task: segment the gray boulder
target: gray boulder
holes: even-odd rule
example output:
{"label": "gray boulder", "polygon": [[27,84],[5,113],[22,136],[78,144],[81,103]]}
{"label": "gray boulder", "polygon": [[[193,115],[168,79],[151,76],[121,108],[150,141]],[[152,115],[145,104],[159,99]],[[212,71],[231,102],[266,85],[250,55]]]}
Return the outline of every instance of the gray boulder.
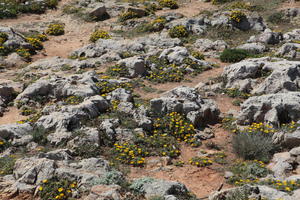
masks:
{"label": "gray boulder", "polygon": [[253,42],[259,42],[261,43],[274,45],[280,43],[283,39],[283,34],[279,32],[273,32],[269,29],[267,29],[262,33],[260,34],[255,36],[251,36],[248,42],[252,43]]}
{"label": "gray boulder", "polygon": [[238,49],[242,49],[254,54],[260,54],[266,51],[267,50],[266,46],[261,43],[247,43],[242,45],[241,45],[236,48]]}
{"label": "gray boulder", "polygon": [[143,58],[142,57],[134,56],[136,57],[132,57],[120,60],[117,64],[123,66],[127,67],[127,68],[129,72],[129,77],[133,78],[135,77],[142,76],[146,75],[147,70],[146,72],[145,62]]}
{"label": "gray boulder", "polygon": [[300,101],[300,92],[288,92],[286,93],[281,93],[258,96],[251,97],[244,102],[241,106],[241,110],[237,122],[239,124],[250,124],[254,122],[261,122],[270,123],[277,127],[280,124],[289,122],[293,120],[296,121],[300,119],[300,113],[299,115],[300,107],[299,103]]}

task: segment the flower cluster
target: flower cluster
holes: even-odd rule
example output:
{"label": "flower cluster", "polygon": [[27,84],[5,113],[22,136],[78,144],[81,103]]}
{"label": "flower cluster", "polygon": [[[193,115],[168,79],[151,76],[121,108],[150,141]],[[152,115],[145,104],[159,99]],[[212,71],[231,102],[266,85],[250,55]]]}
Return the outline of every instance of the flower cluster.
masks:
{"label": "flower cluster", "polygon": [[129,74],[128,68],[126,66],[122,65],[116,65],[109,67],[106,72],[109,76],[116,77],[127,77]]}
{"label": "flower cluster", "polygon": [[213,161],[209,159],[211,158],[206,157],[194,157],[190,159],[189,162],[192,165],[194,165],[198,167],[203,167],[208,166],[213,164]]}
{"label": "flower cluster", "polygon": [[112,100],[111,102],[112,106],[112,110],[114,111],[118,109],[118,105],[120,104],[120,101],[116,100]]}
{"label": "flower cluster", "polygon": [[252,96],[251,95],[251,94],[243,92],[242,92],[237,88],[226,88],[221,91],[223,92],[227,95],[232,98],[239,98],[246,99]]}
{"label": "flower cluster", "polygon": [[172,64],[167,67],[168,68],[160,67],[149,72],[149,74],[146,78],[151,81],[154,82],[158,83],[173,82],[179,82],[183,80],[186,73],[185,69],[182,67],[177,66],[174,64]]}
{"label": "flower cluster", "polygon": [[36,113],[33,115],[32,115],[28,118],[24,120],[18,121],[16,122],[19,124],[23,124],[28,122],[29,123],[36,123],[34,122],[38,121],[38,119],[43,115],[39,112],[37,113]]}
{"label": "flower cluster", "polygon": [[178,25],[173,27],[169,30],[169,36],[173,38],[181,38],[188,37],[189,33],[186,27],[182,25]]}
{"label": "flower cluster", "polygon": [[115,90],[116,89],[121,88],[125,88],[127,90],[132,90],[132,86],[133,87],[131,83],[129,82],[120,83],[116,82],[112,82],[105,80],[100,82],[99,82],[96,84],[97,86],[100,90],[100,95],[105,97],[109,93]]}
{"label": "flower cluster", "polygon": [[101,30],[96,30],[91,34],[90,39],[91,42],[95,42],[99,39],[111,39],[111,37],[107,31]]}
{"label": "flower cluster", "polygon": [[123,13],[119,15],[118,19],[120,22],[124,22],[130,19],[138,18],[139,16],[136,12],[130,11],[126,11],[128,12],[123,12]]}
{"label": "flower cluster", "polygon": [[267,185],[268,185],[272,187],[277,189],[278,190],[290,193],[291,192],[295,190],[300,188],[300,180],[294,181],[296,180],[288,180],[290,181],[282,180],[284,181],[280,180],[269,179],[262,181],[261,180],[260,184]]}
{"label": "flower cluster", "polygon": [[122,162],[120,163],[128,164],[134,166],[143,166],[145,163],[145,156],[149,156],[149,152],[143,151],[143,149],[134,144],[130,144],[126,142],[125,143],[117,144],[119,143],[114,144],[114,153],[116,156],[115,160]]}
{"label": "flower cluster", "polygon": [[27,60],[29,60],[31,55],[30,52],[30,50],[22,48],[18,49],[17,48],[16,52],[18,55],[26,59]]}
{"label": "flower cluster", "polygon": [[5,42],[7,41],[8,37],[8,35],[6,33],[2,32],[0,32],[0,45],[1,45]]}
{"label": "flower cluster", "polygon": [[65,31],[64,30],[64,25],[60,24],[50,24],[47,29],[46,32],[48,35],[55,35],[53,36],[63,35]]}
{"label": "flower cluster", "polygon": [[43,49],[43,45],[41,40],[37,38],[32,37],[28,37],[27,39],[26,37],[26,40],[35,50],[39,50]]}
{"label": "flower cluster", "polygon": [[192,51],[191,54],[193,57],[199,60],[204,60],[205,58],[203,54],[201,52],[197,51]]}
{"label": "flower cluster", "polygon": [[177,161],[173,164],[178,167],[183,167],[185,163],[183,162],[185,161]]}
{"label": "flower cluster", "polygon": [[234,163],[230,170],[232,171],[234,175],[228,179],[229,183],[237,185],[241,185],[254,183],[258,183],[260,178],[266,177],[269,173],[269,171],[266,167],[263,161],[254,160],[252,161],[238,161]]}
{"label": "flower cluster", "polygon": [[176,138],[178,142],[184,141],[185,142],[195,147],[200,145],[200,143],[193,137],[196,133],[194,126],[182,115],[180,113],[172,112],[173,113],[166,114],[164,117],[160,118],[156,118],[153,125],[154,127],[154,134],[168,134]]}
{"label": "flower cluster", "polygon": [[55,177],[48,180],[48,179],[43,180],[38,188],[38,193],[39,197],[43,200],[47,200],[51,199],[56,200],[56,199],[61,200],[66,200],[70,198],[75,191],[77,191],[77,182],[73,182],[66,179],[60,179],[56,177]]}
{"label": "flower cluster", "polygon": [[83,97],[79,96],[70,96],[68,97],[63,101],[67,104],[72,105],[77,105],[83,102]]}
{"label": "flower cluster", "polygon": [[177,1],[173,0],[158,0],[160,6],[162,7],[166,7],[172,9],[177,9],[179,7],[177,3]]}
{"label": "flower cluster", "polygon": [[232,10],[229,16],[230,20],[236,22],[236,23],[240,23],[244,18],[246,18],[245,12],[244,14],[242,11],[237,10],[233,10],[233,12]]}
{"label": "flower cluster", "polygon": [[0,154],[2,152],[7,148],[8,144],[5,140],[0,139]]}

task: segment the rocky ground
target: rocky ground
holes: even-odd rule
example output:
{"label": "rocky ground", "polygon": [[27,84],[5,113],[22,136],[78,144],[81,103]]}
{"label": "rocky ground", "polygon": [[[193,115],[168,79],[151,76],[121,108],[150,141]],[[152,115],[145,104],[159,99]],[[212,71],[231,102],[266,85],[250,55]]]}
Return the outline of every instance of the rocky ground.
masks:
{"label": "rocky ground", "polygon": [[0,0],[0,199],[75,200],[206,200],[295,200],[300,199],[300,28],[300,2],[279,0],[261,1],[257,0],[68,0]]}

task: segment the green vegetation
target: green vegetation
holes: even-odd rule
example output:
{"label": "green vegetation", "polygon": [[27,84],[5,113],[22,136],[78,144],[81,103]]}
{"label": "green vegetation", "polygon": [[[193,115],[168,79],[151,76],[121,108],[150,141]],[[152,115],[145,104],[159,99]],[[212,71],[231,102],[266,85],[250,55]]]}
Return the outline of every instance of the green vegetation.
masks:
{"label": "green vegetation", "polygon": [[64,29],[64,25],[55,23],[56,24],[50,24],[47,29],[46,32],[47,34],[56,36],[63,35],[65,33]]}
{"label": "green vegetation", "polygon": [[0,19],[10,18],[14,18],[18,16],[19,14],[24,13],[32,13],[39,14],[43,13],[48,9],[55,9],[58,3],[58,0],[47,0],[41,1],[29,0],[25,1],[28,3],[21,3],[20,1],[16,0],[0,0]]}
{"label": "green vegetation", "polygon": [[183,38],[188,37],[189,33],[186,27],[182,25],[178,25],[173,27],[169,30],[169,36],[173,38]]}
{"label": "green vegetation", "polygon": [[222,62],[226,62],[233,63],[238,62],[250,56],[249,52],[245,50],[239,49],[226,49],[221,53],[220,58],[220,59]]}

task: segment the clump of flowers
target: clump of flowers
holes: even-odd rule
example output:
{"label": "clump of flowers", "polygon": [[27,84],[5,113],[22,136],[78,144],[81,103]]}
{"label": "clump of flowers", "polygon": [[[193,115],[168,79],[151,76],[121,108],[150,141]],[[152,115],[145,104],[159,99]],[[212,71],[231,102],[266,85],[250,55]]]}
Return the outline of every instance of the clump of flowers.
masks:
{"label": "clump of flowers", "polygon": [[246,99],[252,96],[251,95],[251,94],[243,92],[242,92],[237,88],[225,88],[227,89],[223,89],[222,92],[223,92],[229,96],[229,97],[234,98],[239,98]]}
{"label": "clump of flowers", "polygon": [[173,164],[178,167],[183,167],[185,163],[183,162],[185,161],[177,161]]}
{"label": "clump of flowers", "polygon": [[46,34],[38,34],[34,37],[36,38],[43,42],[48,40],[48,38]]}
{"label": "clump of flowers", "polygon": [[84,98],[83,100],[83,97],[79,96],[70,96],[68,97],[63,101],[67,104],[72,105],[77,105],[83,102]]}
{"label": "clump of flowers", "polygon": [[213,164],[213,162],[210,158],[206,157],[200,157],[196,156],[198,157],[194,157],[189,160],[189,163],[192,165],[194,165],[198,167],[203,167],[208,166]]}
{"label": "clump of flowers", "polygon": [[260,178],[266,177],[270,172],[266,167],[263,161],[254,160],[252,161],[238,161],[235,163],[233,165],[230,169],[231,171],[234,175],[228,179],[229,183],[237,185],[251,184],[258,183]]}
{"label": "clump of flowers", "polygon": [[109,67],[106,72],[109,76],[116,77],[125,77],[129,76],[129,72],[127,67],[124,65],[116,65]]}
{"label": "clump of flowers", "polygon": [[245,12],[244,14],[242,11],[237,10],[233,10],[233,12],[232,10],[229,16],[230,20],[236,22],[236,23],[240,23],[242,20],[246,18]]}
{"label": "clump of flowers", "polygon": [[0,45],[1,45],[5,42],[7,41],[8,37],[8,35],[6,33],[2,32],[0,32]]}
{"label": "clump of flowers", "polygon": [[102,80],[104,81],[99,82],[96,84],[97,86],[100,90],[100,95],[105,97],[109,93],[115,90],[115,89],[122,88],[126,89],[127,90],[132,90],[133,86],[130,82],[125,82],[121,83],[115,82],[111,82],[107,80]]}
{"label": "clump of flowers", "polygon": [[172,38],[181,38],[188,37],[189,33],[186,27],[182,25],[178,25],[173,27],[169,30],[169,36]]}
{"label": "clump of flowers", "polygon": [[17,54],[27,60],[30,60],[30,55],[31,57],[30,51],[28,49],[20,48],[21,49],[17,49],[16,52]]}
{"label": "clump of flowers", "polygon": [[172,9],[177,9],[179,7],[177,3],[177,1],[173,0],[160,0],[158,1],[160,6],[162,7],[166,7]]}
{"label": "clump of flowers", "polygon": [[192,51],[191,54],[194,58],[201,60],[204,60],[205,58],[203,54],[201,52],[197,51]]}
{"label": "clump of flowers", "polygon": [[4,151],[9,145],[8,142],[2,139],[0,139],[0,153]]}
{"label": "clump of flowers", "polygon": [[300,188],[300,180],[289,180],[291,181],[282,180],[266,179],[268,180],[261,181],[260,184],[267,185],[268,185],[278,190],[285,192],[291,193],[291,192]]}
{"label": "clump of flowers", "polygon": [[154,82],[160,83],[169,82],[179,82],[183,80],[186,73],[186,72],[183,67],[180,67],[174,64],[171,64],[166,67],[167,68],[161,67],[160,67],[157,69],[153,69],[153,70],[149,72],[149,74],[146,78],[151,81]]}
{"label": "clump of flowers", "polygon": [[50,24],[47,29],[46,32],[48,35],[55,35],[53,36],[63,35],[65,31],[64,30],[64,25],[60,24]]}
{"label": "clump of flowers", "polygon": [[99,39],[111,39],[111,37],[107,31],[101,30],[96,30],[91,34],[90,39],[91,42],[95,42]]}
{"label": "clump of flowers", "polygon": [[35,50],[42,50],[43,48],[43,46],[42,41],[37,38],[31,37],[27,37],[26,40]]}
{"label": "clump of flowers", "polygon": [[154,125],[153,123],[154,129],[154,134],[167,134],[176,138],[178,142],[185,142],[195,147],[199,146],[201,144],[193,137],[196,133],[194,126],[182,115],[179,113],[174,112],[167,114],[163,117],[154,119]]}
{"label": "clump of flowers", "polygon": [[136,12],[130,11],[126,11],[128,12],[122,12],[124,13],[120,14],[118,19],[120,22],[124,22],[130,19],[138,18],[139,16]]}
{"label": "clump of flowers", "polygon": [[9,51],[9,49],[5,47],[0,44],[0,56],[4,56],[8,55]]}
{"label": "clump of flowers", "polygon": [[134,144],[130,144],[126,142],[125,143],[117,144],[119,143],[114,144],[114,153],[116,156],[116,160],[124,164],[128,164],[134,166],[143,166],[145,163],[145,156],[149,156],[149,152],[143,151],[143,149]]}
{"label": "clump of flowers", "polygon": [[55,177],[48,180],[48,179],[43,180],[37,189],[38,189],[38,193],[39,197],[43,200],[56,199],[62,200],[66,200],[70,198],[74,192],[77,192],[77,182],[72,181],[65,179],[60,179],[56,177]]}

